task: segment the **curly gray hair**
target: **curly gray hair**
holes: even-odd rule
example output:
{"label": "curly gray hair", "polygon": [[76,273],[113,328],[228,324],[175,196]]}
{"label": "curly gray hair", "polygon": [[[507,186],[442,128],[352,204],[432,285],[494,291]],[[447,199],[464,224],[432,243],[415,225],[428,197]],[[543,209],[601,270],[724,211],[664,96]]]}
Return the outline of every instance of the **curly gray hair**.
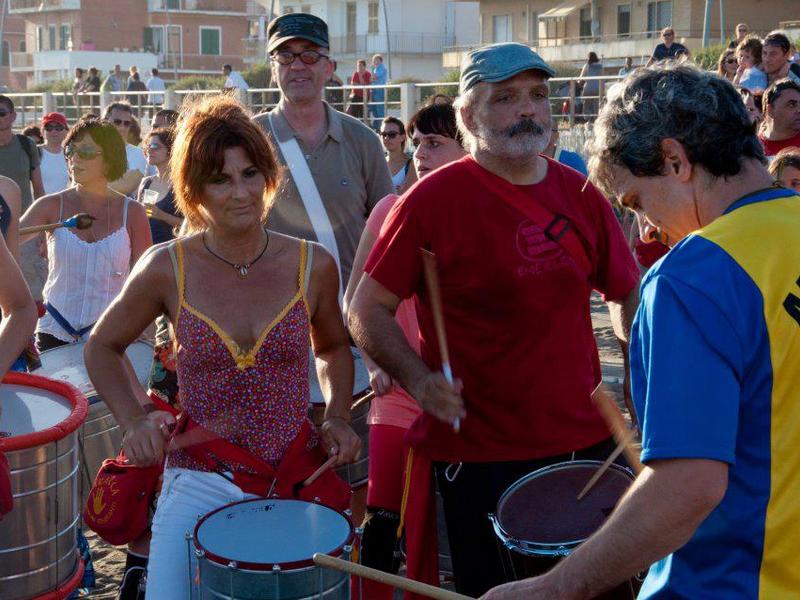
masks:
{"label": "curly gray hair", "polygon": [[755,125],[750,123],[743,101],[733,85],[714,73],[706,72],[691,64],[665,63],[636,71],[609,92],[609,100],[601,111],[595,124],[595,138],[589,145],[591,179],[610,196],[614,196],[613,166],[622,166],[638,177],[662,176],[664,158],[661,146],[662,139],[673,138],[682,144],[692,164],[698,165],[713,177],[733,176],[740,172],[742,158],[754,158],[765,163],[763,150],[755,132]]}

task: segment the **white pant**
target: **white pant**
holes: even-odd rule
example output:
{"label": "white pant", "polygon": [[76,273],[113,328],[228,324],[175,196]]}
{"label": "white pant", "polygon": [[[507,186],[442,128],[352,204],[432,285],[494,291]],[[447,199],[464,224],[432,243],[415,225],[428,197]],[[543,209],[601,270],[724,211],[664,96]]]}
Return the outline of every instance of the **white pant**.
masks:
{"label": "white pant", "polygon": [[193,587],[189,583],[195,579],[194,561],[190,564],[185,533],[192,533],[199,518],[217,508],[229,503],[257,497],[244,491],[218,474],[179,468],[169,468],[164,471],[163,483],[152,525],[152,538],[150,546],[146,592],[146,600],[191,600]]}

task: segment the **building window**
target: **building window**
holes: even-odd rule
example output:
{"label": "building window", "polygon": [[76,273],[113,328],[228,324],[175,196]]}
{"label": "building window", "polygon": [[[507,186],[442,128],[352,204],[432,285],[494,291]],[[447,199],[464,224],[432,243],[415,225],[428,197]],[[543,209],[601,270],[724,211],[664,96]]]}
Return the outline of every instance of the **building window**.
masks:
{"label": "building window", "polygon": [[56,50],[57,31],[55,25],[49,25],[48,28],[48,50]]}
{"label": "building window", "polygon": [[671,26],[672,22],[672,0],[659,0],[657,1],[652,1],[648,3],[647,22],[647,31],[653,33],[657,32],[666,27]]}
{"label": "building window", "polygon": [[60,25],[59,46],[59,50],[69,50],[71,47],[71,25],[67,24]]}
{"label": "building window", "polygon": [[180,5],[180,0],[165,0],[165,6],[167,10],[180,10],[181,6]]}
{"label": "building window", "polygon": [[582,39],[590,38],[592,36],[591,25],[591,9],[589,7],[580,9],[580,29],[579,34]]}
{"label": "building window", "polygon": [[375,1],[370,1],[368,4],[368,34],[377,34],[379,31],[379,2]]}
{"label": "building window", "polygon": [[23,53],[27,51],[27,46],[25,41],[23,40],[19,42],[18,52],[23,52]]}
{"label": "building window", "polygon": [[536,45],[538,41],[538,31],[539,27],[538,14],[535,12],[531,12],[528,21],[529,25],[528,36],[528,42],[533,45]]}
{"label": "building window", "polygon": [[493,43],[504,42],[512,42],[512,20],[511,15],[496,15],[492,17],[493,25]]}
{"label": "building window", "polygon": [[221,29],[218,27],[200,27],[200,55],[221,55]]}
{"label": "building window", "polygon": [[5,66],[9,66],[10,62],[10,43],[5,39],[2,43],[2,56],[0,59],[0,65]]}
{"label": "building window", "polygon": [[629,37],[631,30],[630,28],[631,24],[631,4],[622,4],[617,6],[617,34],[621,37]]}

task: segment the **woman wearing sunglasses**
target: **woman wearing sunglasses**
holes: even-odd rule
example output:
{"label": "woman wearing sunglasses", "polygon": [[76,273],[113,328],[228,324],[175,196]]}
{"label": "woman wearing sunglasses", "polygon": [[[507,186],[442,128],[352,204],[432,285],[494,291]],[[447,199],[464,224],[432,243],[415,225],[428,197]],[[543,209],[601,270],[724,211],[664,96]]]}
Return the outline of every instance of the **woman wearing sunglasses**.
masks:
{"label": "woman wearing sunglasses", "polygon": [[[400,563],[396,558],[397,535],[404,489],[405,450],[403,444],[405,434],[421,411],[415,400],[364,354],[364,361],[369,371],[371,387],[376,394],[368,417],[369,431],[369,478],[367,496],[367,507],[361,549],[361,563],[367,566],[390,572],[397,572]],[[422,178],[432,171],[464,157],[465,153],[456,124],[455,111],[452,104],[431,104],[420,109],[409,121],[408,134],[415,148],[413,160],[418,176]],[[380,200],[369,216],[358,246],[344,299],[344,307],[347,312],[363,274],[366,261],[377,239],[384,221],[400,197],[392,194]],[[413,298],[401,301],[396,313],[396,318],[410,344],[419,351],[419,329]],[[372,600],[391,600],[394,594],[391,587],[363,579],[363,597]],[[416,550],[410,545],[407,549],[410,555]]]}
{"label": "woman wearing sunglasses", "polygon": [[736,74],[737,73],[738,63],[734,49],[726,49],[720,56],[717,67],[717,74],[729,81],[733,82]]}
{"label": "woman wearing sunglasses", "polygon": [[153,244],[157,244],[173,239],[175,229],[181,225],[183,220],[175,204],[175,198],[170,176],[170,159],[175,130],[168,128],[159,128],[151,131],[145,139],[144,151],[148,164],[156,169],[157,175],[145,177],[140,184],[137,196],[138,201],[144,205],[149,219]]}
{"label": "woman wearing sunglasses", "polygon": [[406,140],[406,134],[404,125],[401,120],[395,117],[390,116],[383,119],[379,133],[383,145],[387,153],[386,159],[392,179],[392,183],[397,194],[402,194],[416,179],[416,174],[411,157],[405,152]]}
{"label": "woman wearing sunglasses", "polygon": [[151,244],[150,227],[143,207],[108,188],[108,183],[120,177],[127,169],[125,144],[116,128],[112,124],[93,119],[82,119],[70,131],[64,141],[65,154],[74,186],[40,198],[23,215],[19,226],[24,227],[60,222],[76,213],[88,213],[96,218],[90,228],[83,230],[59,228],[47,233],[48,275],[43,292],[47,313],[38,322],[36,333],[37,348],[41,351],[87,339],[90,330],[105,309],[121,290],[131,267]]}

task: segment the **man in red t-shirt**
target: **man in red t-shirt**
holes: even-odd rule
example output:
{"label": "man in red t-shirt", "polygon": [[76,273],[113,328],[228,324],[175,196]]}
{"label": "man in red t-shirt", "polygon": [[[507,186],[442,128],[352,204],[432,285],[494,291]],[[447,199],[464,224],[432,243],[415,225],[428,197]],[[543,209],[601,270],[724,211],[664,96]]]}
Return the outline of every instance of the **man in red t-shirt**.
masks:
{"label": "man in red t-shirt", "polygon": [[764,127],[762,133],[759,137],[767,157],[772,157],[786,147],[800,147],[800,84],[790,79],[786,78],[777,81],[768,87],[764,94],[763,100],[764,108]]}
{"label": "man in red t-shirt", "polygon": [[[459,125],[470,155],[423,178],[393,207],[370,256],[349,313],[354,339],[425,409],[406,437],[417,453],[432,459],[444,504],[457,590],[476,597],[505,579],[488,513],[495,511],[499,497],[513,482],[537,468],[576,457],[602,460],[615,448],[606,426],[590,398],[601,377],[589,309],[592,288],[604,293],[624,350],[637,301],[638,270],[608,201],[578,173],[542,156],[551,132],[548,79],[555,73],[529,46],[505,42],[472,51],[462,72],[457,106]],[[450,361],[456,380],[452,385],[443,377],[428,292],[425,288],[420,247],[436,253]],[[400,300],[413,296],[420,326],[421,359],[409,346],[392,316]]]}

